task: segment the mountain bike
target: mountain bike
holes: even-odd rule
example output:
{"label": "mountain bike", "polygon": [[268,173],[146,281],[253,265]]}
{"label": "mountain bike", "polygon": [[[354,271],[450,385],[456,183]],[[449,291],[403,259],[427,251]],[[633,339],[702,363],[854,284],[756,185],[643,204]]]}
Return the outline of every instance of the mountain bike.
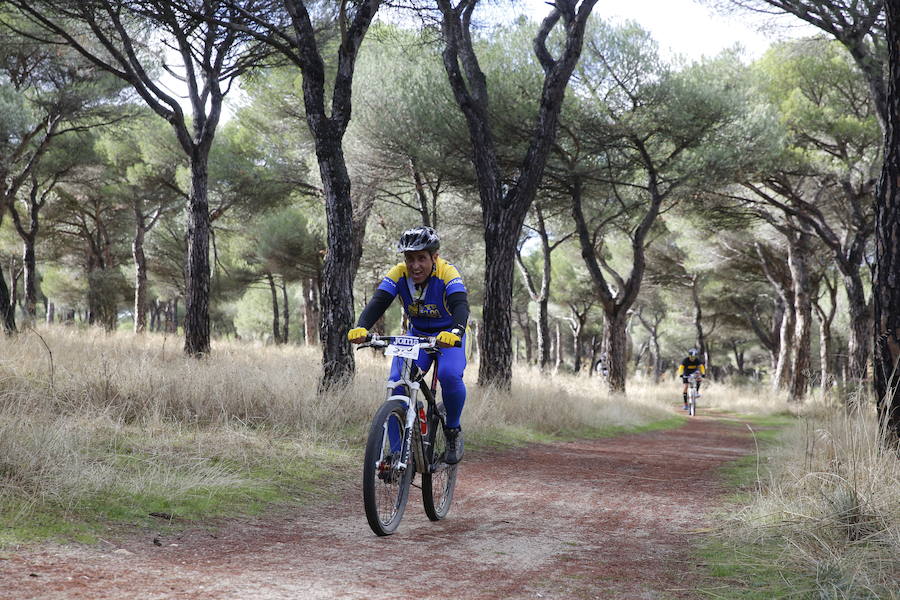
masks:
{"label": "mountain bike", "polygon": [[[399,379],[386,381],[387,398],[375,414],[367,438],[363,471],[363,499],[367,520],[374,533],[383,537],[395,532],[404,514],[411,486],[421,487],[424,509],[430,520],[437,521],[445,518],[450,509],[457,478],[457,465],[448,465],[444,460],[446,445],[445,433],[446,413],[443,404],[436,400],[437,366],[440,352],[433,337],[369,335],[359,347],[384,347],[386,356],[400,357],[403,361]],[[435,355],[430,386],[425,380],[425,375],[415,362],[421,350]],[[416,471],[420,474],[420,485],[416,486],[413,482]],[[418,398],[420,392],[424,401]]]}
{"label": "mountain bike", "polygon": [[696,412],[697,401],[700,396],[699,387],[700,377],[697,372],[693,372],[688,377],[688,412],[690,416],[695,416]]}

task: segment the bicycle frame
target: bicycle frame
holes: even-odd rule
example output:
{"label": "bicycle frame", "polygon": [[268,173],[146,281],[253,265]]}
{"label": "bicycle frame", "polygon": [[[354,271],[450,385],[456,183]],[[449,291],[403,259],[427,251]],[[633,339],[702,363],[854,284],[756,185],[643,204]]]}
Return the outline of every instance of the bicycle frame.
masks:
{"label": "bicycle frame", "polygon": [[697,372],[693,372],[688,377],[688,385],[689,387],[688,398],[690,413],[692,417],[696,409],[696,404],[699,393],[699,383],[701,379]]}
{"label": "bicycle frame", "polygon": [[[424,436],[427,432],[427,415],[437,408],[434,393],[437,376],[437,357],[436,355],[431,369],[433,377],[431,386],[422,387],[421,383],[426,375],[415,363],[416,359],[411,356],[401,356],[402,362],[399,379],[386,381],[386,400],[396,399],[404,401],[407,407],[406,414],[405,435],[402,441],[400,461],[397,466],[401,469],[405,469],[409,466],[410,456],[413,452],[417,469],[427,469],[429,473],[434,467],[426,461],[425,447],[427,443]],[[436,338],[412,336],[381,336],[371,335],[371,341],[361,346],[385,347],[400,341],[414,340],[416,349],[440,355],[436,345]],[[420,416],[418,409],[418,394],[421,390],[428,406]],[[409,395],[391,393],[399,386],[406,386]]]}
{"label": "bicycle frame", "polygon": [[696,389],[698,384],[701,380],[695,371],[688,376],[688,380],[689,388]]}

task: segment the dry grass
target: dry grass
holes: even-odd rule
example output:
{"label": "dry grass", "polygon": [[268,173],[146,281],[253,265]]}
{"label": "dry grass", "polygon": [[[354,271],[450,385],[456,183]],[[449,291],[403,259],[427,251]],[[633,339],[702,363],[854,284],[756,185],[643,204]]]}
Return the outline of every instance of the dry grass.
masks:
{"label": "dry grass", "polygon": [[900,461],[895,450],[886,449],[879,438],[875,416],[870,403],[853,414],[837,409],[826,410],[819,406],[812,406],[812,417],[802,418],[797,426],[786,431],[772,452],[772,465],[749,505],[738,514],[734,538],[739,542],[782,548],[772,566],[807,575],[810,589],[803,591],[807,596],[826,599],[900,598]]}
{"label": "dry grass", "polygon": [[[200,361],[183,357],[181,339],[53,328],[0,339],[0,520],[8,532],[50,514],[64,517],[132,520],[153,510],[198,516],[302,497],[321,476],[319,468],[354,468],[371,415],[384,397],[388,360],[369,351],[357,352],[358,377],[345,388],[321,397],[316,393],[320,356],[317,349],[217,341],[212,356]],[[805,410],[818,416],[787,436],[776,461],[777,468],[760,486],[761,491],[740,515],[744,540],[782,539],[785,553],[779,562],[815,572],[822,598],[896,597],[900,548],[900,474],[896,457],[882,452],[876,442],[871,415],[848,417],[823,401],[810,401]],[[627,398],[608,396],[600,379],[567,375],[548,377],[533,369],[517,367],[512,392],[502,393],[477,387],[477,365],[469,365],[469,395],[463,420],[468,438],[477,443],[524,441],[624,427],[637,427],[671,417],[680,400],[680,386],[674,379],[659,385],[630,381]],[[714,383],[705,385],[699,408],[754,414],[797,412],[785,399],[762,388],[726,386]],[[0,536],[0,543],[22,540],[22,532]],[[45,535],[60,534],[51,527]]]}
{"label": "dry grass", "polygon": [[[358,377],[345,388],[320,397],[316,392],[321,357],[317,349],[216,341],[212,355],[200,361],[183,356],[180,338],[72,329],[56,327],[0,340],[0,519],[7,525],[43,511],[75,515],[93,512],[113,517],[124,504],[136,507],[125,517],[157,510],[199,515],[217,512],[222,504],[295,498],[299,492],[293,480],[315,480],[317,465],[355,465],[372,414],[384,397],[388,360],[369,351],[357,352]],[[512,393],[481,390],[475,383],[477,364],[468,371],[469,390],[464,425],[473,442],[521,442],[545,436],[606,428],[638,426],[672,416],[670,410],[652,394],[631,393],[627,401],[607,398],[597,379],[562,376],[548,378],[531,369],[517,372]]]}

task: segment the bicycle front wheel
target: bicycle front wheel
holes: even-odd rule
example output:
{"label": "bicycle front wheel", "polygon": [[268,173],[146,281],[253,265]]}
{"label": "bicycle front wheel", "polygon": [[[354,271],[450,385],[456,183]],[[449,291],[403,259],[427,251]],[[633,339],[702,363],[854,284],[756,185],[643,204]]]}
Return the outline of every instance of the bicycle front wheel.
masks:
{"label": "bicycle front wheel", "polygon": [[372,531],[381,537],[392,534],[398,527],[405,509],[414,468],[411,463],[404,468],[400,468],[399,463],[402,457],[402,444],[406,422],[406,406],[403,401],[394,399],[385,402],[379,409],[373,419],[368,436],[365,453],[363,473],[363,497],[366,516]]}
{"label": "bicycle front wheel", "polygon": [[444,432],[445,416],[445,411],[442,404],[437,404],[434,412],[429,419],[426,452],[427,468],[423,470],[421,479],[424,509],[430,520],[435,521],[443,519],[449,512],[451,505],[456,482],[458,465],[448,465],[443,459],[446,448],[446,440]]}
{"label": "bicycle front wheel", "polygon": [[689,416],[695,416],[696,410],[697,394],[695,390],[692,390],[692,393],[690,394],[689,407]]}

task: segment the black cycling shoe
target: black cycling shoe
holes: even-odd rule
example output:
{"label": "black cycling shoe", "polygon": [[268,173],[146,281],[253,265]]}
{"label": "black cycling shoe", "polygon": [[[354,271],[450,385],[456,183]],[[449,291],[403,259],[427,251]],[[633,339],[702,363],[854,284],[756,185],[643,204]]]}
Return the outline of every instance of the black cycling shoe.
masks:
{"label": "black cycling shoe", "polygon": [[444,428],[446,440],[446,448],[444,462],[450,465],[457,464],[462,459],[464,451],[464,446],[463,435],[460,427],[454,428]]}

